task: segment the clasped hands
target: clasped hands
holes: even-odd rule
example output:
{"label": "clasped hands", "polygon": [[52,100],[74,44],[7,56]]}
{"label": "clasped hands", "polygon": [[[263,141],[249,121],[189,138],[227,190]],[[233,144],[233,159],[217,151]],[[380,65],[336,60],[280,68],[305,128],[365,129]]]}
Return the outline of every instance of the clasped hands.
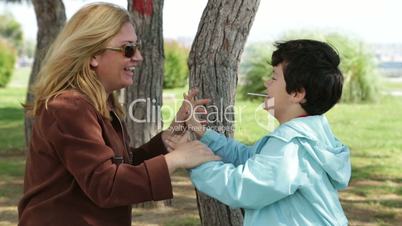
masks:
{"label": "clasped hands", "polygon": [[192,168],[197,166],[202,163],[213,160],[220,160],[220,157],[216,156],[208,147],[199,141],[205,132],[205,128],[206,120],[201,120],[197,117],[208,114],[204,105],[209,103],[209,99],[203,99],[195,100],[198,93],[198,89],[194,88],[188,91],[188,93],[183,95],[184,100],[175,118],[167,130],[163,131],[162,138],[165,146],[169,153],[165,155],[165,158],[175,161],[177,168]]}

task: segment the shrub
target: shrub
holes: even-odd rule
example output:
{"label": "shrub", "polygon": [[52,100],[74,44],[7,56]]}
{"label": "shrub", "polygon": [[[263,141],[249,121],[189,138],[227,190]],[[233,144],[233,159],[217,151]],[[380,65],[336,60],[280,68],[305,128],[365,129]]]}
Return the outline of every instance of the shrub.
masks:
{"label": "shrub", "polygon": [[369,47],[362,42],[345,37],[338,34],[331,34],[327,36],[327,41],[337,47],[341,56],[341,62],[340,67],[344,77],[344,87],[342,96],[342,100],[346,102],[372,101],[376,100],[380,93],[379,82],[379,74],[377,70],[377,63],[373,53],[370,51]]}
{"label": "shrub", "polygon": [[23,43],[23,31],[21,26],[18,21],[16,21],[14,17],[9,13],[7,13],[3,15],[0,15],[0,36],[8,40],[16,49],[20,49]]}
{"label": "shrub", "polygon": [[4,40],[0,39],[0,88],[2,88],[6,86],[10,80],[11,76],[13,72],[16,59],[16,51]]}
{"label": "shrub", "polygon": [[187,84],[188,72],[187,60],[188,58],[188,49],[187,49],[175,41],[169,41],[165,43],[164,47],[165,51],[164,74],[164,79],[163,88],[172,88],[183,87]]}
{"label": "shrub", "polygon": [[254,43],[248,46],[245,50],[242,57],[242,61],[240,65],[240,80],[239,78],[240,89],[239,91],[243,99],[254,99],[258,97],[246,95],[248,92],[259,93],[263,93],[265,89],[264,82],[271,76],[272,68],[270,64],[273,47],[271,43],[263,43]]}

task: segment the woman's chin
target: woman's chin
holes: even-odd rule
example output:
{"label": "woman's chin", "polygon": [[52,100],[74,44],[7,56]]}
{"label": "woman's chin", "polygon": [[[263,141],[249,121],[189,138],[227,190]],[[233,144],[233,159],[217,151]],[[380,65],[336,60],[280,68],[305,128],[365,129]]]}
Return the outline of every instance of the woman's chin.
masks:
{"label": "woman's chin", "polygon": [[124,71],[123,75],[123,79],[126,80],[130,80],[132,81],[134,76],[134,72],[132,71]]}
{"label": "woman's chin", "polygon": [[127,87],[133,84],[133,76],[125,76],[124,79],[123,83],[124,87]]}

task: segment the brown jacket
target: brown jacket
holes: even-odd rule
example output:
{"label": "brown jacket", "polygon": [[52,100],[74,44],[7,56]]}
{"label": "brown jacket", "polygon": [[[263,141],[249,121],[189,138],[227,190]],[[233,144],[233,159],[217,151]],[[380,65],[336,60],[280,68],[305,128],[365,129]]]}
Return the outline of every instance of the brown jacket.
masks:
{"label": "brown jacket", "polygon": [[18,206],[19,216],[19,225],[45,226],[50,225],[73,225],[77,226],[84,225],[120,226],[131,225],[131,204],[152,200],[160,200],[172,198],[172,190],[170,178],[164,155],[166,150],[159,134],[138,149],[128,148],[127,132],[116,115],[112,114],[112,121],[103,118],[83,95],[73,91],[68,91],[50,101],[47,110],[43,108],[35,121],[29,151],[26,162],[26,169],[24,185],[24,194]]}

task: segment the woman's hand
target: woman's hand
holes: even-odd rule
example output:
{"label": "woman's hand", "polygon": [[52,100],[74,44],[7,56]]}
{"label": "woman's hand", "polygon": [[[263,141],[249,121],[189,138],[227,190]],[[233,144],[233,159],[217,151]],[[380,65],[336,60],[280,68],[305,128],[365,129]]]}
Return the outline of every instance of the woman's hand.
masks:
{"label": "woman's hand", "polygon": [[169,152],[170,152],[176,149],[177,146],[181,144],[186,143],[193,140],[191,135],[189,131],[184,132],[182,135],[169,134],[169,132],[165,131],[162,133],[162,137],[164,132],[165,133],[166,133],[165,137],[162,138],[165,146],[168,151]]}
{"label": "woman's hand", "polygon": [[220,157],[215,155],[207,146],[203,144],[199,141],[193,141],[185,143],[179,144],[175,150],[165,155],[166,162],[171,175],[177,168],[193,168],[205,162],[209,161],[220,160]]}
{"label": "woman's hand", "polygon": [[[194,134],[185,135],[185,133],[188,129],[188,122],[191,121],[198,120],[197,115],[207,114],[206,108],[202,105],[209,103],[209,99],[204,99],[196,100],[196,96],[198,93],[198,88],[193,88],[189,90],[188,95],[182,94],[184,99],[182,104],[173,121],[167,130],[163,131],[162,135],[162,139],[166,149],[170,152],[175,149],[175,145],[178,141],[182,139],[182,136],[189,136],[192,138],[189,140],[194,140]],[[195,130],[196,123],[190,123],[194,127],[191,131]],[[200,132],[199,133],[195,133],[196,137],[201,137]],[[205,130],[203,127],[198,130]]]}
{"label": "woman's hand", "polygon": [[193,88],[189,90],[187,95],[183,93],[183,98],[184,98],[183,102],[179,110],[176,114],[175,118],[171,124],[168,130],[172,133],[170,134],[175,134],[175,135],[184,133],[187,129],[187,127],[186,122],[197,114],[198,115],[207,114],[205,107],[202,106],[208,103],[209,103],[209,99],[204,99],[196,100],[196,97],[198,93],[199,92],[197,88]]}

